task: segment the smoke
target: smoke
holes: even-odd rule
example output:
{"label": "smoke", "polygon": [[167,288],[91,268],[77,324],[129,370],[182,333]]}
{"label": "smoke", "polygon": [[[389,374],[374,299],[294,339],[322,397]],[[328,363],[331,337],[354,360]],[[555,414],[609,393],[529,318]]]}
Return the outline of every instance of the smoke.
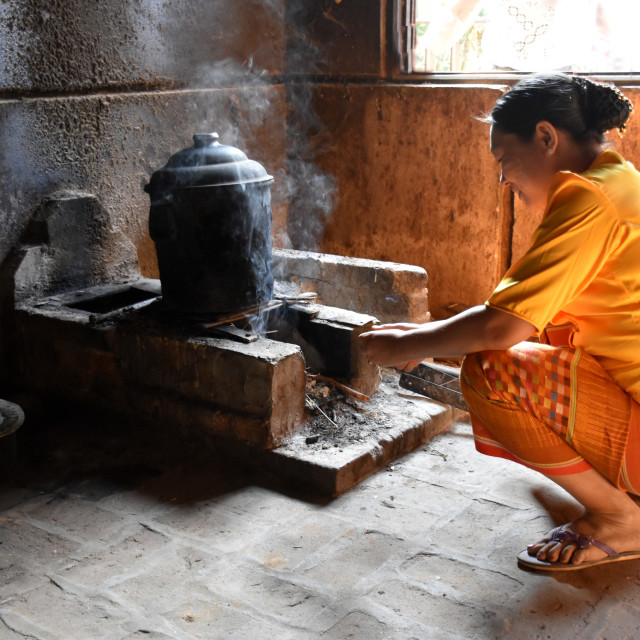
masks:
{"label": "smoke", "polygon": [[[218,132],[221,143],[239,148],[263,164],[275,181],[271,188],[273,206],[288,216],[273,229],[276,246],[317,252],[320,248],[324,229],[334,209],[337,191],[336,178],[318,167],[316,156],[332,144],[331,137],[313,108],[314,85],[308,80],[309,75],[326,68],[324,54],[309,40],[309,25],[315,10],[312,3],[294,0],[250,0],[240,3],[235,0],[220,2],[215,12],[216,21],[196,21],[194,15],[211,15],[210,0],[194,0],[190,14],[186,16],[176,6],[140,0],[146,14],[152,18],[153,29],[142,30],[148,53],[162,57],[161,67],[171,70],[170,52],[177,51],[194,58],[187,77],[181,76],[185,87],[193,90],[193,107],[186,116],[194,133]],[[284,161],[273,168],[267,159],[281,146],[280,132],[284,129],[286,150]],[[199,93],[199,89],[221,89]]]}
{"label": "smoke", "polygon": [[[315,111],[313,104],[314,85],[304,78],[288,75],[285,80],[286,102],[286,159],[284,168],[274,170],[267,166],[266,170],[276,178],[272,190],[276,206],[285,205],[288,211],[286,228],[276,228],[275,234],[279,247],[319,252],[325,227],[335,207],[337,195],[337,179],[318,166],[316,158],[333,144],[332,137]],[[269,124],[269,118],[280,117],[279,104],[274,104],[274,100],[280,100],[282,93],[273,90],[275,81],[266,70],[257,66],[251,58],[241,61],[229,58],[210,64],[200,64],[193,74],[198,86],[226,88],[233,88],[233,92],[224,94],[228,103],[225,108],[218,109],[218,113],[228,112],[229,118],[217,118],[214,124],[204,121],[200,126],[204,130],[213,126],[220,136],[221,142],[243,149],[260,147],[249,136]],[[322,57],[316,47],[301,39],[289,38],[287,53],[287,67],[316,70],[322,65]]]}
{"label": "smoke", "polygon": [[337,181],[334,176],[322,170],[316,163],[317,156],[327,150],[333,143],[332,136],[314,110],[313,105],[314,87],[308,83],[297,83],[287,88],[287,132],[288,146],[287,151],[286,174],[282,179],[289,207],[287,228],[289,244],[288,248],[311,251],[320,250],[324,229],[333,212],[337,196]]}

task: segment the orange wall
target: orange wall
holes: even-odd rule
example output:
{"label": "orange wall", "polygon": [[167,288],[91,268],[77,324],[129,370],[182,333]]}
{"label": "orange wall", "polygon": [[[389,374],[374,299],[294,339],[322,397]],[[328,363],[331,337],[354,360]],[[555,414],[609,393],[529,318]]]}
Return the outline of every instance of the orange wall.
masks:
{"label": "orange wall", "polygon": [[[431,313],[441,318],[460,308],[484,302],[506,269],[511,255],[515,259],[525,251],[538,220],[516,200],[512,209],[510,195],[499,186],[499,170],[488,149],[488,126],[474,118],[489,110],[504,88],[496,86],[443,86],[382,84],[322,84],[314,87],[313,107],[325,129],[315,136],[318,142],[315,160],[321,169],[335,177],[334,211],[326,223],[319,248],[322,252],[414,264],[427,269]],[[633,116],[622,141],[614,132],[610,142],[640,168],[640,124]],[[292,229],[308,220],[304,211],[289,208],[288,226]],[[640,89],[623,89],[640,107]]]}

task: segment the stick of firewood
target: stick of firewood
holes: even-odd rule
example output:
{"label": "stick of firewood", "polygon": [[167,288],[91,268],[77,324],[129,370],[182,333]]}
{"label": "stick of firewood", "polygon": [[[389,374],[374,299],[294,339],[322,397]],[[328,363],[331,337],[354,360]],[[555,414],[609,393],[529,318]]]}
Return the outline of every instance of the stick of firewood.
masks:
{"label": "stick of firewood", "polygon": [[276,300],[271,300],[264,304],[247,309],[224,317],[210,323],[203,324],[201,328],[208,329],[213,328],[225,324],[245,319],[248,316],[253,316],[265,311],[275,309],[285,304],[284,301]]}
{"label": "stick of firewood", "polygon": [[318,374],[308,374],[308,377],[318,380],[326,382],[333,385],[342,391],[356,398],[366,402],[370,402],[371,400],[370,396],[367,395],[353,389],[331,378]]}
{"label": "stick of firewood", "polygon": [[309,292],[290,297],[284,296],[268,301],[264,304],[252,307],[221,318],[214,322],[203,324],[201,328],[208,329],[223,325],[242,320],[249,316],[254,316],[266,311],[275,309],[290,303],[301,303],[314,301],[317,297],[317,293],[313,292]]}

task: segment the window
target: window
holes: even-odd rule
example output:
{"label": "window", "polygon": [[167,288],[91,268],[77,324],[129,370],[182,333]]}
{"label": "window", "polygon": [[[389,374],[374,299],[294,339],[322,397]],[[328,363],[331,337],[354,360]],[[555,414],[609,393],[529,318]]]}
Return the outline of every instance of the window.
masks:
{"label": "window", "polygon": [[628,74],[640,71],[640,47],[638,43],[638,27],[640,16],[640,2],[636,0],[410,0],[408,10],[410,41],[408,48],[408,71],[416,73],[500,73],[541,71],[550,69],[593,74]]}

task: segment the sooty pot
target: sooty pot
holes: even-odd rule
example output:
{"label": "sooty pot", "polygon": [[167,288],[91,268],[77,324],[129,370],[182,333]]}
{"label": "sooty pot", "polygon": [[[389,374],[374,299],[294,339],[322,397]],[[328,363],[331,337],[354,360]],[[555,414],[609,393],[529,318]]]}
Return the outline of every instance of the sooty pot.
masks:
{"label": "sooty pot", "polygon": [[194,314],[218,315],[249,308],[271,299],[273,292],[271,237],[271,202],[270,189],[273,179],[259,163],[251,160],[239,149],[219,143],[217,133],[193,135],[194,145],[171,156],[165,167],[154,173],[145,189],[151,200],[149,230],[156,247],[164,303],[171,310]]}

